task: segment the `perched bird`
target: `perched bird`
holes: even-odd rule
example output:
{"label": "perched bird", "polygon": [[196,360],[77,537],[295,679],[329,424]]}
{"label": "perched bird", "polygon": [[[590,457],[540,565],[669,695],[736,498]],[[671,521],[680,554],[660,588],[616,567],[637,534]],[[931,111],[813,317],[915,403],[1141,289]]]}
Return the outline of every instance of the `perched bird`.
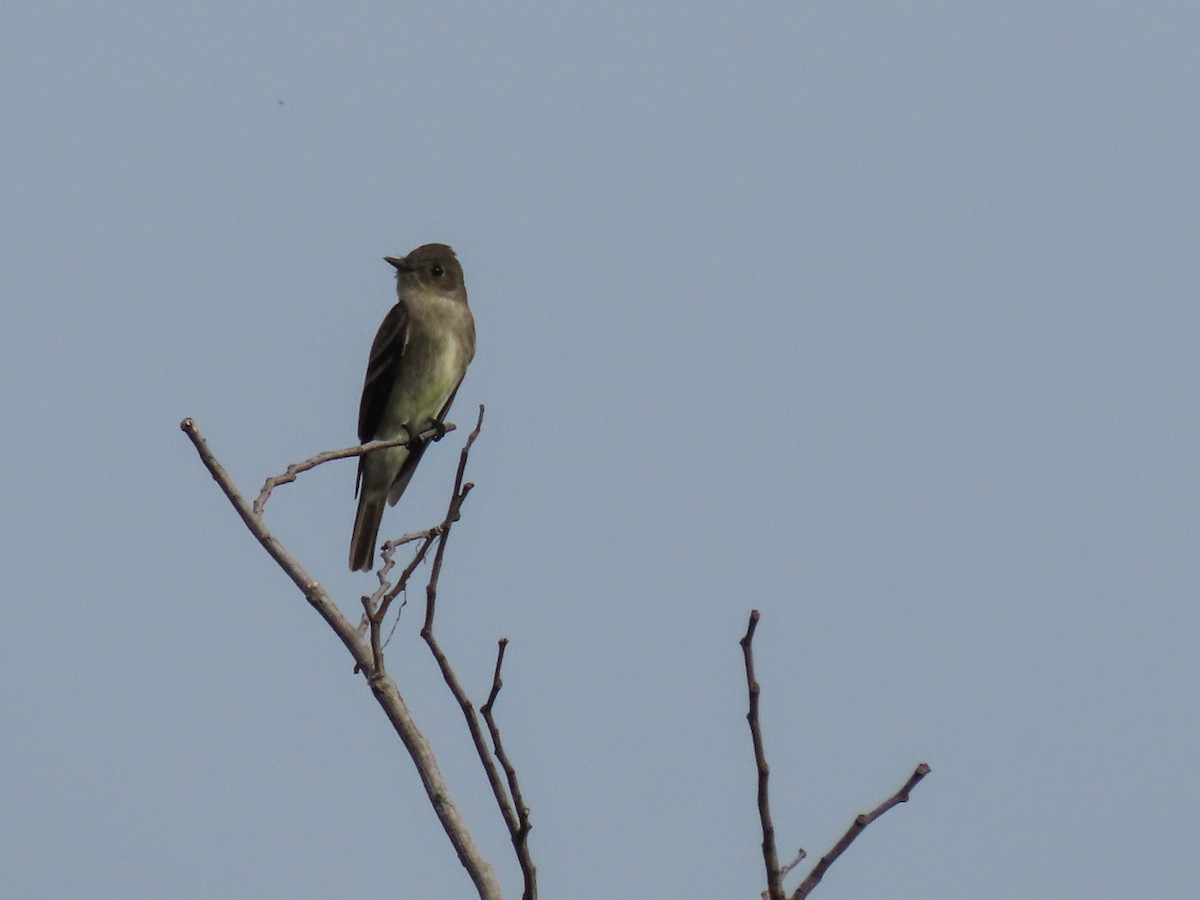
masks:
{"label": "perched bird", "polygon": [[427,446],[415,438],[422,432],[441,425],[475,352],[475,326],[468,304],[462,268],[451,247],[441,244],[426,244],[402,258],[384,257],[397,271],[397,303],[385,317],[372,344],[360,405],[358,427],[359,442],[397,439],[408,435],[411,445],[382,449],[360,456],[356,486],[358,508],[351,539],[349,562],[351,570],[370,571],[385,501],[394,506],[405,490]]}

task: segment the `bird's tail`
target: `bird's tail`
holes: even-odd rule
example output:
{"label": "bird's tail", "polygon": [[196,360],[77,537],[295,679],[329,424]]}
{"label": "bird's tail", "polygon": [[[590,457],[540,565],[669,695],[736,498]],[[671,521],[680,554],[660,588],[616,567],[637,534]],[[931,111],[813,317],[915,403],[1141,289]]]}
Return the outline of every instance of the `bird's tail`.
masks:
{"label": "bird's tail", "polygon": [[364,490],[360,497],[350,545],[349,564],[352,571],[371,571],[373,567],[374,550],[384,508],[384,498],[373,496]]}

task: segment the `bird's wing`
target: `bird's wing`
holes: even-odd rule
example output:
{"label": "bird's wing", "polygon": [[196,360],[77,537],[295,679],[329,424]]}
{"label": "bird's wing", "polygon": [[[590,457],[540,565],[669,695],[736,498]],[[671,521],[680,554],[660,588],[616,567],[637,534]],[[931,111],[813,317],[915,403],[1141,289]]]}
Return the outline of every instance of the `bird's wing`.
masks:
{"label": "bird's wing", "polygon": [[408,341],[409,315],[407,305],[399,301],[385,317],[378,330],[372,345],[360,403],[358,433],[360,442],[365,443],[374,439],[383,417],[390,393],[396,382],[404,360],[404,351]]}

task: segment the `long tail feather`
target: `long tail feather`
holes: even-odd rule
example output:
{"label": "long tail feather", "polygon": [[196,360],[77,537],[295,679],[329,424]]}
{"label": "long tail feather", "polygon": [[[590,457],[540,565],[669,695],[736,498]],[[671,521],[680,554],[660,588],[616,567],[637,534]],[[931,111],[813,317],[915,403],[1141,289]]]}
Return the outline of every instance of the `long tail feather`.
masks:
{"label": "long tail feather", "polygon": [[384,508],[384,498],[369,496],[365,490],[360,498],[352,535],[349,558],[350,569],[354,571],[371,571],[373,567],[374,550]]}

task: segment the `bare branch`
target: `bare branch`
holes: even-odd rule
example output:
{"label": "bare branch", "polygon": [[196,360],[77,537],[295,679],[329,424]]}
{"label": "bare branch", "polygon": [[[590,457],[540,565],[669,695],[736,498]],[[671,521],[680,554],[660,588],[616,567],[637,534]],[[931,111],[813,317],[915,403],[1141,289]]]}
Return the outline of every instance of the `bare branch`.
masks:
{"label": "bare branch", "polygon": [[422,637],[432,630],[437,590],[446,545],[452,525],[460,519],[462,505],[474,484],[464,481],[465,471],[470,451],[481,430],[485,408],[481,403],[476,424],[460,453],[460,458],[456,474],[454,488],[445,519],[439,527],[439,540],[431,574],[426,590],[427,599],[426,616],[422,632]]}
{"label": "bare branch", "polygon": [[795,857],[787,864],[781,867],[780,875],[783,879],[807,857],[807,853],[803,848],[799,848]]}
{"label": "bare branch", "polygon": [[518,826],[516,815],[502,782],[495,762],[488,747],[473,705],[432,631],[423,630],[422,635],[432,654],[447,685],[463,713],[470,735],[501,813],[510,832]]}
{"label": "bare branch", "polygon": [[[448,687],[462,711],[469,733],[501,814],[509,830],[525,881],[524,900],[536,900],[536,870],[528,854],[526,837],[531,827],[517,788],[515,770],[510,773],[507,758],[498,751],[496,757],[488,746],[475,709],[436,637],[433,628],[436,609],[437,591],[447,542],[453,524],[459,520],[462,503],[474,485],[464,481],[469,452],[481,429],[485,409],[481,404],[477,422],[461,452],[454,487],[445,518],[438,528],[437,545],[429,581],[426,588],[426,613],[421,635],[428,646]],[[505,769],[514,798],[509,796],[496,764],[497,756]],[[498,689],[498,668],[489,702],[493,701]],[[498,730],[492,734],[494,744],[498,741]]]}
{"label": "bare branch", "polygon": [[[267,478],[253,505],[253,510],[257,515],[262,516],[266,504],[274,488],[281,485],[294,482],[298,474],[309,470],[323,463],[339,459],[360,456],[366,453],[385,448],[408,445],[411,439],[407,436],[397,439],[372,441],[364,444],[332,451],[325,451],[301,462],[289,465],[283,474]],[[430,428],[420,434],[417,438],[422,441],[438,438],[442,435],[456,429],[454,423],[444,423],[444,428]]]}
{"label": "bare branch", "polygon": [[[769,768],[765,758],[759,719],[759,697],[760,689],[755,676],[752,648],[752,642],[760,615],[757,610],[752,609],[746,633],[740,641],[743,651],[749,695],[749,709],[747,716],[751,732],[758,775],[758,804],[763,836],[762,846],[768,889],[763,895],[764,900],[787,900],[782,884],[783,878],[807,856],[802,847],[793,861],[781,867],[779,863],[768,796]],[[829,853],[821,859],[792,895],[790,900],[803,900],[821,880],[830,866],[849,846],[868,825],[897,804],[907,802],[911,789],[932,770],[927,764],[921,763],[910,778],[897,793],[869,813],[859,815],[850,828]]]}
{"label": "bare branch", "polygon": [[869,813],[859,815],[837,844],[823,857],[792,895],[792,900],[803,900],[821,880],[830,866],[849,846],[867,826],[895,806],[908,801],[910,792],[932,769],[922,761],[905,783],[897,792]]}
{"label": "bare branch", "polygon": [[758,711],[760,689],[755,677],[752,647],[753,638],[759,618],[759,611],[751,610],[747,631],[740,642],[743,652],[749,698],[749,709],[747,715],[753,744],[757,773],[757,799],[762,832],[762,849],[767,880],[769,900],[785,900],[782,878],[768,796],[769,767],[765,758]]}
{"label": "bare branch", "polygon": [[438,526],[429,530],[420,535],[415,534],[407,536],[398,542],[385,542],[385,554],[393,546],[410,541],[421,540],[421,544],[415,553],[412,559],[402,572],[395,585],[384,594],[378,610],[380,622],[387,613],[391,603],[401,593],[406,590],[409,580],[417,568],[425,559],[436,538],[442,533],[442,527]]}
{"label": "bare branch", "polygon": [[[406,588],[408,579],[427,552],[426,545],[419,548],[413,562],[405,569],[396,585],[388,581],[388,576],[395,564],[395,552],[401,546],[419,540],[430,541],[439,533],[438,527],[410,533],[399,538],[386,541],[381,545],[381,557],[383,561],[376,573],[380,586],[370,595],[364,596],[362,600],[365,612],[359,626],[360,633],[366,633],[369,627],[371,617],[383,602],[389,603]],[[380,620],[386,613],[386,609],[380,615]]]}
{"label": "bare branch", "polygon": [[[369,632],[372,651],[377,666],[381,671],[384,667],[381,633],[382,624],[394,599],[406,590],[410,578],[427,555],[436,538],[443,532],[440,525],[422,532],[412,533],[394,541],[385,542],[382,549],[383,564],[378,571],[380,586],[373,594],[363,596],[361,600],[364,610],[364,623]],[[412,559],[402,572],[394,585],[387,581],[387,575],[395,564],[394,555],[398,546],[416,540],[422,541]]]}
{"label": "bare branch", "polygon": [[481,711],[493,743],[493,750],[505,773],[509,791],[517,814],[518,826],[515,830],[510,826],[510,836],[522,871],[524,882],[523,900],[537,900],[536,878],[536,869],[528,848],[528,836],[532,826],[529,816],[529,809],[523,798],[516,771],[504,749],[499,729],[491,711],[502,687],[501,670],[508,639],[502,637],[498,643],[498,650],[491,691]]}
{"label": "bare branch", "polygon": [[426,588],[426,612],[421,634],[436,662],[444,680],[462,711],[473,743],[503,817],[510,831],[518,827],[517,818],[487,744],[473,705],[433,632],[433,625],[438,584],[447,540],[453,523],[458,520],[462,503],[472,486],[468,481],[464,483],[465,469],[470,449],[481,428],[484,410],[481,404],[477,422],[461,452],[454,487],[445,518],[438,528],[438,545],[429,581]]}
{"label": "bare branch", "polygon": [[367,650],[357,631],[343,615],[341,611],[324,590],[273,535],[240,494],[229,475],[216,459],[192,419],[186,417],[179,425],[195,447],[202,461],[252,534],[301,591],[309,602],[326,621],[345,645],[358,664],[367,661]]}
{"label": "bare branch", "polygon": [[[201,460],[249,530],[330,626],[354,659],[356,670],[363,672],[371,689],[410,755],[430,802],[459,858],[483,900],[501,900],[499,885],[492,867],[476,846],[450,795],[431,748],[419,730],[395,682],[376,663],[377,658],[360,632],[345,617],[323,588],[308,574],[266,527],[259,513],[241,495],[225,470],[213,455],[192,419],[186,417],[179,425],[195,446]],[[375,447],[364,445],[344,455],[357,455]]]}

